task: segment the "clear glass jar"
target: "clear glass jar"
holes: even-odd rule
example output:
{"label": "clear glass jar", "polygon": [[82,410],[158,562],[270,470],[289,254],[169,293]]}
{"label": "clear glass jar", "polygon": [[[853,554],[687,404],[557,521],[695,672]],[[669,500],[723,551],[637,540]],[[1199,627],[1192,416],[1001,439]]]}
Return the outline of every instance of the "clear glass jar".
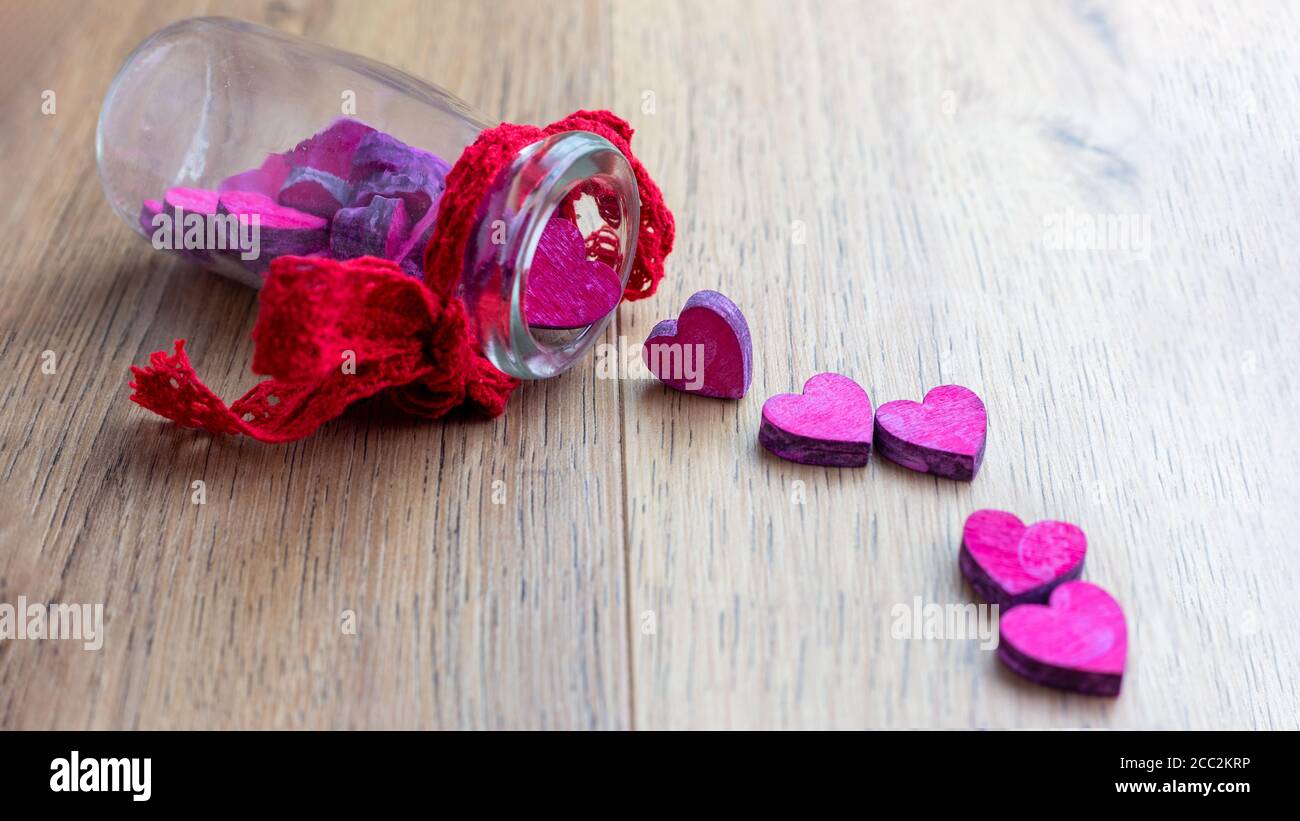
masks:
{"label": "clear glass jar", "polygon": [[[101,110],[96,139],[97,162],[105,195],[116,213],[158,247],[178,251],[199,265],[259,288],[271,253],[314,253],[344,258],[356,247],[377,248],[415,274],[437,210],[438,180],[482,131],[495,125],[445,91],[381,63],[245,22],[216,18],[182,20],[155,33],[135,49],[114,79]],[[458,285],[483,352],[500,370],[521,378],[548,378],[571,367],[603,331],[614,310],[578,326],[544,327],[526,320],[525,298],[538,244],[561,203],[573,196],[579,232],[584,238],[596,230],[618,239],[604,255],[622,292],[631,271],[640,216],[637,184],[626,158],[602,136],[574,130],[528,145],[497,178],[480,208]],[[245,214],[238,202],[259,213],[262,237],[256,258],[250,248],[182,242],[180,221],[171,246],[160,241],[158,213]],[[371,173],[419,179],[392,197],[393,176],[360,178]],[[377,202],[394,210],[399,199],[409,218],[364,210]],[[389,139],[371,137],[364,165],[355,138],[377,133]],[[583,191],[601,191],[600,202],[582,207]],[[586,276],[587,265],[576,265],[572,277]],[[393,162],[388,150],[409,151]],[[583,288],[587,283],[568,280],[564,287]],[[295,208],[277,210],[285,200]]]}

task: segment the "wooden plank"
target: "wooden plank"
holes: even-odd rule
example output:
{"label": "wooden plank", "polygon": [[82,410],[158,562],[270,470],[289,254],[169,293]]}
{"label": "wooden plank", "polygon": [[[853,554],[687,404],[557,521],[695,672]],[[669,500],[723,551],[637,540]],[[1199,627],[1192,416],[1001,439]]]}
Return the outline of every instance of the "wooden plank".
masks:
{"label": "wooden plank", "polygon": [[[3,313],[0,472],[5,550],[0,551],[0,601],[103,602],[107,624],[103,649],[90,653],[59,642],[0,642],[0,725],[7,728],[344,727],[618,728],[629,724],[622,533],[617,386],[582,372],[520,390],[502,420],[423,425],[394,420],[377,407],[362,407],[305,442],[283,448],[209,437],[162,424],[127,402],[128,365],[186,335],[198,370],[225,397],[247,389],[256,298],[251,291],[150,254],[109,214],[94,172],[93,136],[98,107],[114,70],[137,41],[172,19],[212,10],[215,4],[121,2],[89,14],[80,3],[31,4],[6,15],[7,41],[40,42],[0,80],[7,115],[3,139],[6,187]],[[607,12],[593,4],[574,5],[564,17],[530,14],[531,4],[220,4],[221,10],[383,59],[447,86],[492,116],[534,120],[554,117],[606,93],[610,56]],[[43,118],[40,92],[57,90],[57,113]],[[39,367],[43,350],[57,353],[57,374],[43,376]],[[194,480],[206,482],[206,505],[190,503]],[[344,610],[355,613],[357,635],[343,633]]]}
{"label": "wooden plank", "polygon": [[[624,382],[631,614],[657,630],[632,634],[636,727],[1293,727],[1300,646],[1284,615],[1298,578],[1294,548],[1298,460],[1290,416],[1300,397],[1291,367],[1297,349],[1294,196],[1295,11],[1280,4],[1253,6],[1247,16],[1231,5],[1068,3],[683,3],[614,6],[615,85],[621,110],[633,111],[641,155],[662,181],[681,234],[660,299],[623,308],[620,327],[633,344],[700,287],[723,290],[746,311],[755,344],[754,390],[738,404],[684,396],[651,383]],[[896,607],[971,602],[956,566],[963,518],[981,506],[1080,523],[1091,541],[1084,577],[1110,590],[1128,612],[1131,651],[1124,695],[1117,700],[1071,697],[1019,681],[974,640],[903,640],[890,635]],[[947,482],[875,461],[865,470],[810,468],[773,459],[756,445],[762,401],[825,369],[855,376],[878,404],[952,381],[974,388],[989,405],[990,435],[983,469],[973,485]],[[1047,233],[1052,220],[1132,214],[1150,226],[1150,242],[1068,249]]]}

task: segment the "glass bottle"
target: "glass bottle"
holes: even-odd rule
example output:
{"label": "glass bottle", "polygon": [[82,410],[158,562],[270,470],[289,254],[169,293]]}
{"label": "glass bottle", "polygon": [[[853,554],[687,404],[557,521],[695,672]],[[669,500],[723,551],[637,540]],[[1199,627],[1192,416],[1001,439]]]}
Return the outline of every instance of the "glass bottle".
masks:
{"label": "glass bottle", "polygon": [[[135,48],[113,80],[100,114],[96,139],[97,162],[104,192],[114,211],[156,247],[181,253],[198,265],[260,288],[270,258],[283,252],[349,258],[359,249],[395,260],[417,277],[447,170],[483,130],[496,125],[444,90],[384,64],[246,22],[217,18],[194,18],[161,29]],[[613,313],[617,294],[605,313],[567,322],[540,323],[526,310],[529,276],[542,238],[562,201],[573,199],[579,237],[598,230],[610,238],[604,258],[620,295],[631,271],[640,216],[636,181],[626,158],[602,136],[573,130],[526,146],[496,178],[480,208],[457,288],[484,354],[502,371],[521,378],[551,377],[571,367],[600,335]],[[200,213],[211,227],[196,246],[182,230],[186,214]],[[592,266],[574,264],[557,287],[582,289]],[[239,227],[212,217],[241,214]],[[259,227],[260,241],[250,242],[249,222]],[[588,198],[584,191],[601,191],[600,202]]]}

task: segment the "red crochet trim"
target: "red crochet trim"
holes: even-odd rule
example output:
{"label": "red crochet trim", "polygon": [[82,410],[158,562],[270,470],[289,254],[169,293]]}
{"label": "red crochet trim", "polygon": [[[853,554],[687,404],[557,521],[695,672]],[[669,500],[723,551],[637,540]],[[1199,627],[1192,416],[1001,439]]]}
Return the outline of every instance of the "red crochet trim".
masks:
{"label": "red crochet trim", "polygon": [[269,443],[298,440],[342,413],[351,403],[391,387],[415,383],[423,400],[420,404],[400,403],[404,408],[435,418],[465,404],[493,416],[500,415],[517,381],[495,369],[469,345],[465,311],[459,299],[443,300],[390,261],[371,257],[345,261],[284,256],[273,260],[253,335],[255,346],[253,371],[271,376],[228,407],[197,378],[184,351],[184,340],[175,341],[175,353],[155,352],[147,368],[133,367],[133,401],[184,426],[220,433],[240,433]]}
{"label": "red crochet trim", "polygon": [[672,247],[675,225],[659,190],[630,150],[631,126],[608,111],[580,111],[544,129],[508,124],[484,132],[466,149],[449,174],[432,241],[426,250],[424,283],[407,275],[393,262],[371,257],[345,261],[287,256],[272,260],[253,334],[255,346],[253,372],[270,375],[229,407],[198,379],[179,339],[173,355],[155,351],[147,368],[133,367],[132,401],[179,424],[215,433],[242,434],[267,442],[287,442],[305,437],[360,399],[388,390],[399,408],[435,419],[462,405],[497,417],[519,381],[498,371],[474,348],[463,303],[453,295],[480,202],[494,179],[522,147],[554,133],[584,129],[605,137],[626,156],[636,175],[642,201],[641,234],[625,298],[637,299],[652,295],[663,275],[663,260]]}
{"label": "red crochet trim", "polygon": [[[544,128],[526,125],[505,124],[484,132],[464,152],[447,177],[447,188],[440,205],[433,237],[425,252],[426,283],[440,293],[449,294],[457,281],[477,210],[500,170],[510,164],[521,148],[555,134],[580,130],[603,136],[625,156],[634,172],[641,202],[639,231],[634,262],[624,296],[630,301],[652,296],[664,274],[664,259],[673,247],[676,225],[659,189],[629,147],[634,131],[629,123],[610,112],[582,110]],[[585,186],[574,194],[594,193],[602,216],[618,215],[617,203]],[[596,237],[599,229],[586,239],[591,248]],[[571,198],[561,208],[572,209]]]}

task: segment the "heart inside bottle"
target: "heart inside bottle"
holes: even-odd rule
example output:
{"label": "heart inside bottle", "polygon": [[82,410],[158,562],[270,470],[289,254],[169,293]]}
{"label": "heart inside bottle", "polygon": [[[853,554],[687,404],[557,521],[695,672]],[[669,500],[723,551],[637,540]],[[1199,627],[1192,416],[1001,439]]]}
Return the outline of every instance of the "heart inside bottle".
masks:
{"label": "heart inside bottle", "polygon": [[524,316],[531,328],[547,330],[570,330],[583,328],[600,320],[616,307],[622,295],[622,286],[617,272],[601,260],[588,260],[588,251],[579,228],[573,222],[554,216],[547,224],[537,247],[529,270],[524,300]]}

